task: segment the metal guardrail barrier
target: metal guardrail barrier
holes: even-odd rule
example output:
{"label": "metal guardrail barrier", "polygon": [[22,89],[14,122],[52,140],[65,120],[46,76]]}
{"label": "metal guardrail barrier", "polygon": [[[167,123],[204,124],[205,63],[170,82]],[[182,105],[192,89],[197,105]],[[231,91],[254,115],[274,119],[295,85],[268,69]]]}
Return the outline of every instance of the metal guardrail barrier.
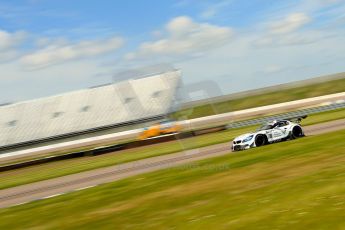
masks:
{"label": "metal guardrail barrier", "polygon": [[299,116],[305,115],[309,115],[317,113],[330,111],[336,109],[345,108],[345,102],[340,102],[342,103],[334,103],[327,105],[322,106],[303,109],[286,113],[275,115],[259,118],[242,121],[239,121],[228,124],[227,127],[228,129],[233,128],[239,128],[248,126],[261,124],[272,120],[283,119]]}

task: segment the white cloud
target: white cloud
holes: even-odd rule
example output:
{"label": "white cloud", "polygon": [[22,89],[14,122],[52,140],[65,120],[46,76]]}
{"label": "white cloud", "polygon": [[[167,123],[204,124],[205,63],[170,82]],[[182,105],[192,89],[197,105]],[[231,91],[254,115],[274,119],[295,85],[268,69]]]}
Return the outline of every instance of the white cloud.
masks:
{"label": "white cloud", "polygon": [[267,66],[264,70],[264,73],[271,74],[271,73],[275,73],[279,72],[283,70],[283,67],[279,65],[271,65]]}
{"label": "white cloud", "polygon": [[0,51],[0,62],[4,62],[9,61],[13,59],[19,55],[19,53],[14,49],[10,49],[6,50]]}
{"label": "white cloud", "polygon": [[26,33],[22,32],[16,32],[12,33],[2,30],[0,30],[0,61],[6,61],[12,59],[18,55],[17,46],[19,46],[24,40],[26,36]]}
{"label": "white cloud", "polygon": [[132,59],[156,55],[169,57],[185,55],[198,55],[206,51],[223,45],[229,41],[233,34],[232,28],[226,27],[222,27],[205,23],[200,23],[194,22],[191,18],[184,16],[173,18],[165,27],[166,36],[161,39],[155,41],[142,43],[137,52],[130,53],[126,55],[126,59]]}
{"label": "white cloud", "polygon": [[305,25],[310,22],[311,22],[311,18],[305,14],[303,13],[292,13],[282,20],[270,24],[270,32],[273,34],[285,34],[293,32],[297,30]]}
{"label": "white cloud", "polygon": [[0,51],[2,50],[6,50],[14,47],[18,45],[23,41],[25,37],[25,33],[24,32],[20,32],[10,33],[6,31],[2,30],[0,30]]}
{"label": "white cloud", "polygon": [[20,60],[27,68],[32,69],[43,68],[54,64],[58,64],[66,61],[78,59],[91,57],[111,52],[121,47],[123,43],[123,39],[118,37],[112,37],[112,38],[104,40],[83,41],[73,44],[68,43],[59,41],[57,42],[53,42],[46,46],[30,54],[23,56]]}
{"label": "white cloud", "polygon": [[223,0],[216,2],[214,1],[204,9],[205,10],[201,12],[200,17],[204,19],[207,19],[215,17],[221,10],[225,10],[223,9],[228,6],[232,3],[233,3],[233,0]]}
{"label": "white cloud", "polygon": [[324,34],[320,33],[316,31],[309,31],[304,33],[300,33],[288,34],[283,36],[269,35],[265,35],[257,39],[253,42],[254,46],[259,47],[269,47],[286,46],[299,45],[303,45],[310,44],[316,42],[321,39],[328,37]]}
{"label": "white cloud", "polygon": [[316,31],[309,30],[307,33],[305,30],[299,30],[304,26],[312,21],[311,17],[307,16],[306,14],[300,13],[290,13],[283,19],[273,22],[268,22],[264,23],[265,27],[258,39],[257,39],[252,43],[256,46],[262,47],[269,46],[274,47],[278,46],[297,45],[309,44],[314,42],[323,37],[323,35]]}
{"label": "white cloud", "polygon": [[[185,83],[189,83],[205,80],[213,80],[218,82],[223,91],[227,93],[281,83],[334,72],[344,71],[343,63],[345,59],[345,40],[343,24],[335,24],[344,14],[345,10],[337,5],[330,7],[324,3],[332,3],[332,0],[302,0],[303,4],[286,3],[281,7],[262,12],[256,22],[250,25],[245,24],[248,20],[240,24],[235,37],[230,27],[195,21],[188,17],[180,17],[173,19],[163,27],[156,31],[152,31],[152,39],[148,40],[126,57],[136,59],[129,61],[115,59],[117,55],[100,55],[94,58],[82,59],[99,52],[90,52],[82,46],[82,42],[74,43],[59,37],[63,35],[67,37],[84,39],[93,35],[109,36],[117,31],[95,28],[90,33],[90,24],[84,29],[77,28],[72,30],[64,28],[58,30],[52,29],[41,34],[31,35],[31,38],[23,48],[36,47],[30,54],[25,55],[26,60],[14,58],[11,62],[0,63],[2,72],[0,88],[2,101],[12,101],[44,96],[104,83],[111,81],[113,73],[124,68],[131,68],[135,65],[142,66],[148,61],[154,63],[167,62],[171,61],[176,67],[182,69]],[[17,55],[16,51],[21,52],[20,42],[14,43],[2,36],[1,44],[12,48],[0,51],[0,55],[7,59]],[[223,12],[232,12],[222,8],[212,8],[205,9],[205,4],[197,9],[205,10],[202,18],[214,17],[212,21],[219,19],[223,22],[231,22],[223,19]],[[34,71],[19,67],[24,63],[26,67],[37,68],[51,66]],[[94,41],[94,46],[106,46],[104,41]],[[205,54],[197,58],[189,58],[194,55]],[[52,65],[63,61],[65,65]],[[185,0],[191,4],[198,4],[194,1]],[[334,23],[333,27],[328,26],[330,22]],[[6,32],[12,36],[15,34]]]}
{"label": "white cloud", "polygon": [[100,77],[92,77],[101,71],[107,71],[103,68],[99,68],[98,62],[93,59],[81,59],[64,63],[64,65],[55,65],[34,71],[27,71],[26,69],[20,68],[20,64],[15,60],[11,62],[2,63],[0,68],[2,72],[0,76],[0,86],[1,92],[0,103],[3,102],[19,101],[57,94],[111,82],[111,75]]}
{"label": "white cloud", "polygon": [[217,12],[217,8],[216,10],[214,7],[210,7],[208,8],[200,14],[201,18],[207,19],[211,18],[215,16]]}
{"label": "white cloud", "polygon": [[342,0],[319,0],[320,2],[327,5],[330,4],[334,4],[342,2],[345,2]]}

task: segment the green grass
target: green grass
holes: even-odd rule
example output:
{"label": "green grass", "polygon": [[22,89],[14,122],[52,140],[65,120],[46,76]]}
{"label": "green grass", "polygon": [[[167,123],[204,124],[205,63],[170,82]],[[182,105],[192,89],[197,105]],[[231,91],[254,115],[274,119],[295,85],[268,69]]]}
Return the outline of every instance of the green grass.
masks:
{"label": "green grass", "polygon": [[[48,163],[0,173],[0,189],[3,189],[16,186],[67,175],[90,170],[123,163],[151,157],[168,154],[180,151],[184,149],[191,149],[231,141],[232,139],[240,134],[254,130],[257,127],[247,127],[245,128],[230,130],[185,139],[177,141],[168,142],[155,145],[132,149],[110,154],[93,157],[85,157]],[[345,109],[341,109],[312,115],[302,122],[303,125],[308,125],[333,120],[343,118],[345,118]]]}
{"label": "green grass", "polygon": [[296,88],[275,91],[273,92],[266,92],[259,94],[231,100],[219,102],[217,102],[212,105],[208,104],[182,110],[177,112],[172,115],[173,118],[177,119],[181,118],[185,119],[189,119],[212,115],[219,113],[223,113],[261,106],[285,102],[312,97],[335,93],[344,92],[345,90],[345,78],[342,79],[334,80],[326,82],[318,83],[305,86],[296,87]]}
{"label": "green grass", "polygon": [[345,109],[341,108],[343,109],[339,109],[325,112],[309,115],[303,122],[303,125],[313,125],[319,123],[331,121],[345,118]]}
{"label": "green grass", "polygon": [[85,190],[45,200],[0,210],[0,229],[166,229],[345,229],[345,144],[344,140],[345,130],[262,147],[169,169],[149,173]]}

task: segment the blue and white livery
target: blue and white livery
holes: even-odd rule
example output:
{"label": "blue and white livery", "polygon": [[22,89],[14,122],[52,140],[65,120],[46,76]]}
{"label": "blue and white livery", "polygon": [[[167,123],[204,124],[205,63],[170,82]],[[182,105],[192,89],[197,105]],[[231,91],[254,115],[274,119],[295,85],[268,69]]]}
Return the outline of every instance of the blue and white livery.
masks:
{"label": "blue and white livery", "polygon": [[[301,117],[294,118],[283,120],[274,120],[260,127],[256,132],[243,134],[235,138],[232,143],[232,151],[238,151],[261,146],[272,143],[277,142],[299,138],[305,136],[302,128],[300,124],[301,119],[306,118],[306,115]],[[296,119],[296,121],[292,122],[293,119]]]}

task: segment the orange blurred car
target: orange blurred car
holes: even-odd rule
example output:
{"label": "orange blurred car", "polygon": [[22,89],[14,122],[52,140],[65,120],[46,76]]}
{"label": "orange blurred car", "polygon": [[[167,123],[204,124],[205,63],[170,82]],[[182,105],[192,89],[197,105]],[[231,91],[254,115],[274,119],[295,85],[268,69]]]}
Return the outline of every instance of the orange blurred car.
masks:
{"label": "orange blurred car", "polygon": [[149,127],[144,128],[143,132],[140,133],[139,138],[141,140],[167,134],[177,133],[179,132],[181,128],[180,127],[176,122],[170,121],[162,121],[164,122],[160,122]]}

